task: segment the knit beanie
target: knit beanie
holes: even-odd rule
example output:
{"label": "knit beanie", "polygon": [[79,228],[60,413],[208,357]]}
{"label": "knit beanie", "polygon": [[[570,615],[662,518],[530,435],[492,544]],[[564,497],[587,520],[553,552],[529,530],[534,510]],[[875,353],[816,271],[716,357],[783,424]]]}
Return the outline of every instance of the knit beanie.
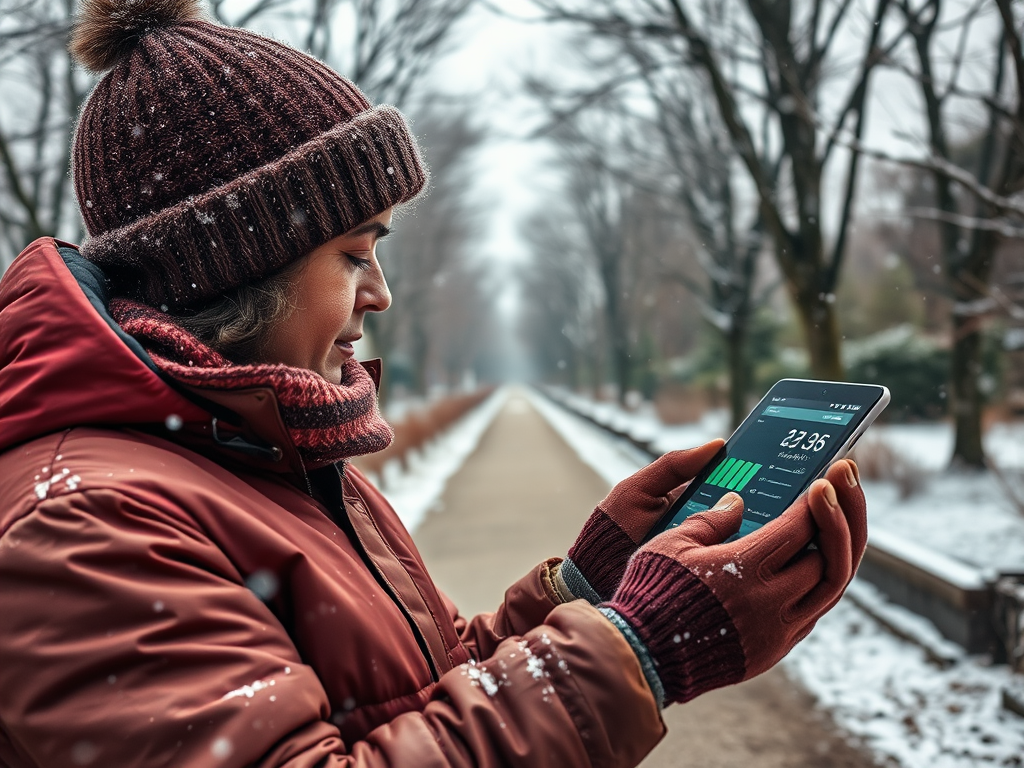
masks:
{"label": "knit beanie", "polygon": [[284,44],[253,33],[204,20],[197,0],[83,0],[69,46],[77,61],[95,73],[106,72],[83,106],[74,138],[72,172],[79,205],[89,234],[80,252],[105,270],[113,293],[168,310],[197,308],[228,291],[268,276],[393,205],[412,199],[426,185],[426,173],[404,117],[390,105],[373,107],[356,86],[319,61]]}

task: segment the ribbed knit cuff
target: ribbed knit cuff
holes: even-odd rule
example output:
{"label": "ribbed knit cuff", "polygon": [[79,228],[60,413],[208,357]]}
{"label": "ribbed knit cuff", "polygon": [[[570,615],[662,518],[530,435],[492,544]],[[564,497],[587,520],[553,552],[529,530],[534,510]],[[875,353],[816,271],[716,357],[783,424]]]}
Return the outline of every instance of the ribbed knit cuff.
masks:
{"label": "ribbed knit cuff", "polygon": [[568,554],[585,580],[603,600],[610,598],[615,592],[630,557],[637,549],[637,545],[614,520],[599,508],[589,518]]}
{"label": "ribbed knit cuff", "polygon": [[562,562],[554,577],[556,585],[560,593],[567,592],[572,595],[574,599],[584,599],[596,606],[602,599],[585,578],[571,559],[567,557]]}
{"label": "ribbed knit cuff", "polygon": [[674,559],[656,553],[642,552],[631,560],[628,572],[613,599],[599,607],[613,609],[633,628],[653,659],[664,688],[666,702],[685,702],[707,691],[742,681],[745,673],[745,656],[738,633],[729,615],[712,591],[685,567]]}
{"label": "ribbed knit cuff", "polygon": [[415,142],[402,115],[391,106],[377,106],[303,144],[277,160],[257,168],[215,189],[155,212],[128,225],[87,239],[79,250],[86,259],[103,267],[112,281],[111,295],[135,299],[154,307],[165,306],[172,310],[199,306],[233,288],[256,281],[292,263],[319,246],[401,202],[412,199],[426,185],[427,178]]}
{"label": "ribbed knit cuff", "polygon": [[623,635],[632,648],[637,657],[644,675],[655,699],[659,709],[663,709],[665,704],[665,690],[655,668],[654,662],[648,650],[629,624],[613,609],[606,607],[600,607],[599,611],[608,618],[611,622]]}

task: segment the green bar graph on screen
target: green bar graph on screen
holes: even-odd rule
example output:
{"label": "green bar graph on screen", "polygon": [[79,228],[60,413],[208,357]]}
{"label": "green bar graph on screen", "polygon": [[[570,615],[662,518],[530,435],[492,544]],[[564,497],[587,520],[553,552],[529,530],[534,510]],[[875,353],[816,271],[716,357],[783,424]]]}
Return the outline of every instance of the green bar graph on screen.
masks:
{"label": "green bar graph on screen", "polygon": [[745,466],[746,462],[739,460],[735,460],[733,465],[730,469],[721,479],[719,485],[728,489],[733,479]]}
{"label": "green bar graph on screen", "polygon": [[713,485],[717,485],[720,478],[732,465],[735,460],[733,459],[728,459],[718,466],[706,482]]}
{"label": "green bar graph on screen", "polygon": [[734,490],[741,491],[748,483],[762,466],[761,464],[752,463],[747,472],[741,477]]}
{"label": "green bar graph on screen", "polygon": [[752,465],[750,462],[743,461],[739,461],[738,466],[735,472],[732,476],[730,480],[723,486],[730,490],[734,490]]}
{"label": "green bar graph on screen", "polygon": [[740,492],[763,465],[736,459],[730,458],[718,467],[706,481],[709,484]]}

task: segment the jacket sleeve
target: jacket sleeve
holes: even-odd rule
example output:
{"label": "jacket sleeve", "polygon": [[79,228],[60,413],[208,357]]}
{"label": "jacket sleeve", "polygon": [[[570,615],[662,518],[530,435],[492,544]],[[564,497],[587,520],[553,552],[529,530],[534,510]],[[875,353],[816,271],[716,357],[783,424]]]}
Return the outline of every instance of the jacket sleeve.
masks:
{"label": "jacket sleeve", "polygon": [[442,596],[463,642],[477,660],[486,658],[493,654],[499,644],[507,638],[522,635],[530,630],[543,624],[552,610],[563,602],[558,596],[553,580],[553,572],[560,562],[561,558],[553,558],[535,567],[506,590],[502,603],[494,613],[484,613],[468,619],[460,614],[457,608],[447,595]]}
{"label": "jacket sleeve", "polygon": [[[20,762],[45,768],[70,765],[260,767],[350,766],[364,768],[414,766],[596,766],[614,768],[636,765],[661,737],[664,728],[635,656],[621,636],[594,608],[580,601],[551,608],[542,622],[516,635],[517,618],[504,618],[506,633],[492,631],[485,658],[443,674],[424,710],[400,715],[355,743],[344,743],[332,722],[327,695],[313,670],[303,664],[289,636],[267,607],[246,587],[227,556],[198,530],[189,528],[119,493],[95,490],[45,500],[7,530],[0,544],[0,725]],[[225,695],[225,680],[252,681]]]}

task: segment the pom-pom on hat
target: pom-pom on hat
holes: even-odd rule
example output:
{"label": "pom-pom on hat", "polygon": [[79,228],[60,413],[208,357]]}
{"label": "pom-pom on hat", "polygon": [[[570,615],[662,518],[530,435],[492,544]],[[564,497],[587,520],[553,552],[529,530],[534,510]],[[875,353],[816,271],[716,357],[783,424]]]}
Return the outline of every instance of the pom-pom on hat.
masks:
{"label": "pom-pom on hat", "polygon": [[259,280],[390,207],[413,198],[426,185],[426,173],[405,120],[393,106],[372,106],[356,86],[317,60],[286,45],[245,30],[218,25],[204,19],[198,0],[83,0],[69,46],[76,60],[91,71],[106,72],[85,103],[75,134],[72,169],[78,202],[89,233],[81,254],[104,268],[114,294],[177,310],[199,307],[230,289]]}

